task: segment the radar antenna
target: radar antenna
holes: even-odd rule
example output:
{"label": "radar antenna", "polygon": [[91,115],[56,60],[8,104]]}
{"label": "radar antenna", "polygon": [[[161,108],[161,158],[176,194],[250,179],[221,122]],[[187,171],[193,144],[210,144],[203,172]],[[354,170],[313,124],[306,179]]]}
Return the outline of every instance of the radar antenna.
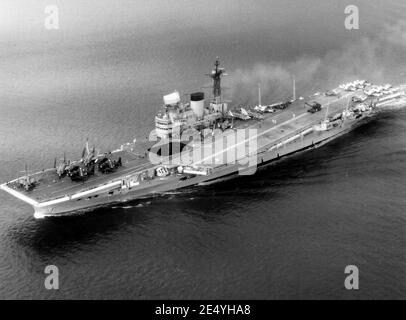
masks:
{"label": "radar antenna", "polygon": [[213,79],[213,100],[218,104],[221,100],[221,96],[222,92],[221,81],[222,76],[226,76],[225,70],[224,68],[220,68],[220,65],[219,58],[217,57],[214,65],[215,67],[210,74],[206,74]]}

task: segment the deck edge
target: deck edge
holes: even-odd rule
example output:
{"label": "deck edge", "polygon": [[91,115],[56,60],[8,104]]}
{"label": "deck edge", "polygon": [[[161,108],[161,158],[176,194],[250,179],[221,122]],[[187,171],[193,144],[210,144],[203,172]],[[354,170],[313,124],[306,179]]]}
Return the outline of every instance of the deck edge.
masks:
{"label": "deck edge", "polygon": [[2,184],[1,186],[0,184],[0,189],[1,189],[19,199],[35,207],[39,205],[39,202],[38,202],[27,196],[7,186],[7,184]]}

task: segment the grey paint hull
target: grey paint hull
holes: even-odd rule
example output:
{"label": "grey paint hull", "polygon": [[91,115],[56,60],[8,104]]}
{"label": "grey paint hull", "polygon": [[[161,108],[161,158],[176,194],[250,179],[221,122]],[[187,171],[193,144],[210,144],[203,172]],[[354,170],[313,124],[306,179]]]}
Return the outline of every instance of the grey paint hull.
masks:
{"label": "grey paint hull", "polygon": [[[142,185],[130,189],[119,187],[114,190],[112,195],[110,190],[100,194],[96,197],[76,199],[53,205],[42,207],[38,207],[34,206],[36,219],[47,216],[55,216],[78,213],[93,210],[97,207],[103,207],[117,203],[130,201],[174,190],[201,184],[209,183],[213,183],[220,180],[225,177],[238,176],[241,171],[244,175],[244,167],[236,164],[217,167],[210,176],[197,176],[185,180],[169,178],[163,178],[156,181],[146,181]],[[366,115],[354,121],[348,121],[342,126],[334,128],[328,131],[315,132],[298,140],[278,148],[271,151],[265,151],[257,155],[257,166],[263,166],[293,155],[302,152],[319,147],[347,133],[356,127],[371,119],[372,115]],[[255,167],[245,168],[254,174]]]}

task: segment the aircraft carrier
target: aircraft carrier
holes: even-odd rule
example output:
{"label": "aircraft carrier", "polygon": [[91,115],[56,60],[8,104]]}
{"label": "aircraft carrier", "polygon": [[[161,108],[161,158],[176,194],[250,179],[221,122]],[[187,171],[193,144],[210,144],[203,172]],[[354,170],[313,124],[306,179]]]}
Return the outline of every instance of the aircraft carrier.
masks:
{"label": "aircraft carrier", "polygon": [[230,102],[222,99],[221,78],[226,75],[217,58],[213,71],[207,75],[213,80],[212,97],[206,100],[203,92],[192,93],[187,101],[181,101],[179,92],[174,92],[163,97],[163,109],[155,116],[155,129],[146,143],[133,142],[124,144],[117,150],[106,153],[97,152],[87,142],[81,158],[76,160],[56,159],[53,168],[22,176],[1,185],[1,189],[31,205],[35,209],[34,217],[57,216],[88,211],[98,207],[145,197],[191,186],[217,182],[222,179],[238,175],[255,174],[257,168],[300,152],[319,147],[346,133],[376,116],[385,109],[398,105],[406,105],[404,86],[374,85],[364,80],[356,80],[325,92],[319,92],[307,97],[297,97],[295,88],[290,99],[264,106],[261,101],[260,86],[258,90],[258,105],[229,108]]}

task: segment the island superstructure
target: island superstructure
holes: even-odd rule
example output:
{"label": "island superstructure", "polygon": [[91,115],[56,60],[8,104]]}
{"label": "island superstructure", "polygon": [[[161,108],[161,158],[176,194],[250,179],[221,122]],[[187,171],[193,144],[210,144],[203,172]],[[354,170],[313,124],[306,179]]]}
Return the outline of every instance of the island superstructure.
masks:
{"label": "island superstructure", "polygon": [[203,92],[198,92],[190,94],[190,101],[187,103],[181,103],[180,94],[176,91],[168,95],[164,96],[164,109],[156,115],[155,120],[156,134],[159,139],[166,139],[175,138],[187,128],[194,128],[198,130],[203,130],[209,128],[223,119],[228,110],[228,104],[222,98],[221,78],[226,74],[224,68],[220,68],[220,63],[218,58],[215,63],[215,67],[210,74],[206,75],[213,79],[213,96],[208,106],[205,106],[205,96]]}
{"label": "island superstructure", "polygon": [[300,152],[319,147],[359,126],[389,107],[396,105],[406,105],[404,86],[393,87],[389,84],[378,86],[361,79],[341,85],[335,89],[309,96],[296,98],[295,89],[292,99],[268,105],[262,105],[259,91],[258,105],[251,107],[230,108],[230,102],[223,100],[221,80],[226,73],[217,58],[213,71],[207,75],[213,80],[212,96],[207,103],[204,92],[191,93],[188,101],[182,101],[180,93],[176,91],[164,96],[162,110],[155,116],[155,129],[148,144],[142,145],[136,142],[125,144],[113,152],[99,153],[87,143],[79,160],[70,161],[64,158],[54,163],[55,167],[32,174],[28,174],[1,185],[1,189],[33,206],[37,218],[85,211],[115,203],[128,201],[186,187],[215,182],[224,178],[242,174],[255,173],[257,167],[263,166]]}

